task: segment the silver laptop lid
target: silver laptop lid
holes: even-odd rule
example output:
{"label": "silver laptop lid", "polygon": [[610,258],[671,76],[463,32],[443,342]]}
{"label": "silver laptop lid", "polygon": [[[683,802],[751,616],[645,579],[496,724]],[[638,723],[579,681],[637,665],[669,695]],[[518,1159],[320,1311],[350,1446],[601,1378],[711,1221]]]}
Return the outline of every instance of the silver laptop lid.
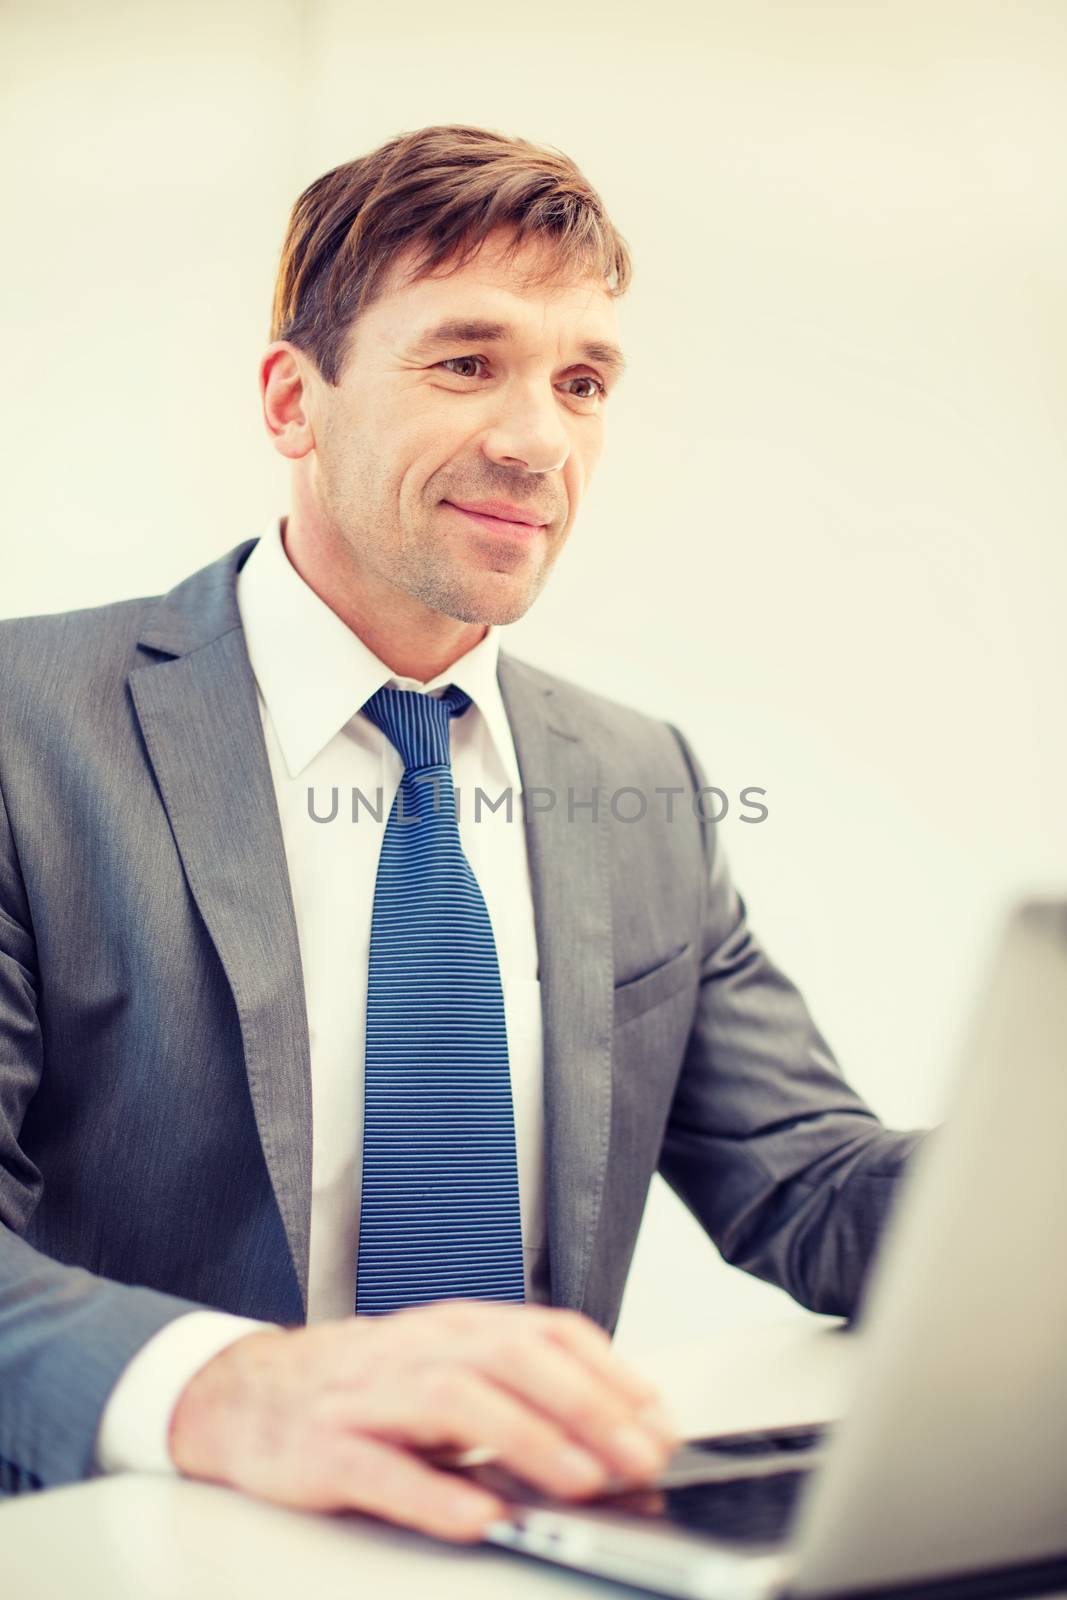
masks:
{"label": "silver laptop lid", "polygon": [[825,1595],[1067,1557],[1067,905],[1046,903],[1026,905],[1014,915],[979,1005],[979,1021],[961,1065],[948,1120],[917,1153],[915,1172],[892,1219],[858,1322],[864,1341],[856,1371],[856,1391],[828,1458],[802,1502],[794,1528],[796,1562],[789,1593]]}

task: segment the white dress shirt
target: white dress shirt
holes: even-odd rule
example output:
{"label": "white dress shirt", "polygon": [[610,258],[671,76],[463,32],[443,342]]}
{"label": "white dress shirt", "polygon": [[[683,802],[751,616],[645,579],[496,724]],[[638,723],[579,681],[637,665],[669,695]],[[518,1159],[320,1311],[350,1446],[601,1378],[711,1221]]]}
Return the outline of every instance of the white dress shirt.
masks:
{"label": "white dress shirt", "polygon": [[[530,1300],[548,1300],[543,1164],[542,1049],[538,958],[517,759],[496,675],[500,631],[492,625],[475,647],[427,684],[395,675],[299,576],[284,550],[282,520],[274,518],[237,575],[237,600],[257,689],[262,725],[281,823],[297,926],[309,1031],[313,1124],[308,1321],[342,1318],[354,1314],[362,1156],[365,1019],[371,919],[377,866],[384,830],[404,768],[399,752],[360,708],[382,685],[428,693],[456,684],[472,698],[467,712],[451,721],[452,768],[462,846],[487,902],[501,974],[514,1108],[526,1286]],[[269,1324],[208,1309],[177,1318],[148,1341],[127,1366],[107,1401],[97,1438],[97,1467],[102,1470],[174,1470],[166,1447],[169,1422],[177,1398],[193,1374],[233,1340]],[[511,806],[494,803],[510,788]],[[478,803],[478,788],[493,804]]]}

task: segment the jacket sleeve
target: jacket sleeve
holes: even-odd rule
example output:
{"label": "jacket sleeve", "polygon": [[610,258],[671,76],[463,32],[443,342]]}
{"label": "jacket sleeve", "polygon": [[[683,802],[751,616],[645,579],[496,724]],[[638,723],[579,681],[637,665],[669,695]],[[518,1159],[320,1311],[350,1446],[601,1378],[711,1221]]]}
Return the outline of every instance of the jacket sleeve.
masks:
{"label": "jacket sleeve", "polygon": [[143,1345],[126,1368],[104,1406],[96,1442],[95,1465],[104,1473],[124,1471],[177,1473],[169,1451],[170,1422],[180,1396],[195,1374],[222,1350],[251,1332],[270,1329],[278,1325],[213,1310],[204,1310],[176,1318]]}
{"label": "jacket sleeve", "polygon": [[[731,1264],[780,1287],[812,1311],[854,1317],[874,1258],[912,1154],[930,1134],[929,1130],[889,1131],[847,1082],[794,984],[771,962],[748,926],[745,904],[733,886],[714,822],[703,825],[706,880],[698,1005],[662,1147],[660,1171]],[[707,786],[704,772],[682,734],[674,727],[696,791]]]}
{"label": "jacket sleeve", "polygon": [[108,1396],[132,1356],[161,1328],[181,1314],[200,1308],[192,1302],[144,1288],[119,1284],[44,1256],[20,1237],[42,1195],[42,1176],[18,1145],[22,1121],[44,1070],[44,1050],[37,1010],[38,976],[30,915],[4,801],[0,789],[0,1494],[75,1482],[92,1474],[96,1430]]}

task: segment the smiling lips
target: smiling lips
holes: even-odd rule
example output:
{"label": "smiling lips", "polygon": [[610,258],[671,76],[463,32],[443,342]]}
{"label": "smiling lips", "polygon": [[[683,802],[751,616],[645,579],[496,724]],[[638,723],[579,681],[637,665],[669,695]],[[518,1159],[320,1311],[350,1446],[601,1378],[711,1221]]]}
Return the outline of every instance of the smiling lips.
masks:
{"label": "smiling lips", "polygon": [[517,535],[521,537],[530,537],[544,527],[550,519],[536,512],[507,502],[491,501],[461,503],[445,501],[444,504],[468,517],[490,531]]}

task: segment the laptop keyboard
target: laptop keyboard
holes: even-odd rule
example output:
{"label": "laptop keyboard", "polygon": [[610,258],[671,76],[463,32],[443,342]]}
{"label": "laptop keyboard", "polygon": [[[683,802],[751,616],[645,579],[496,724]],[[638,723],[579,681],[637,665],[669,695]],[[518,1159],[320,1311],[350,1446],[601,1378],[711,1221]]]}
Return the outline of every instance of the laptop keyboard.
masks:
{"label": "laptop keyboard", "polygon": [[[801,1490],[812,1467],[821,1461],[829,1430],[827,1426],[785,1429],[691,1442],[677,1453],[656,1486],[661,1515],[676,1525],[742,1543],[780,1542],[794,1516]],[[618,1509],[652,1507],[647,1492],[615,1499]]]}
{"label": "laptop keyboard", "polygon": [[[618,1511],[651,1523],[668,1524],[742,1544],[779,1543],[787,1532],[803,1485],[813,1467],[821,1462],[830,1428],[826,1425],[785,1428],[686,1442],[675,1454],[655,1483],[636,1489],[618,1489],[588,1502],[589,1511]],[[477,1469],[472,1475],[499,1494],[526,1507],[560,1506],[560,1502],[528,1490],[494,1464]],[[581,1512],[581,1503],[567,1504],[568,1511]]]}
{"label": "laptop keyboard", "polygon": [[825,1442],[830,1432],[829,1424],[756,1431],[729,1436],[715,1437],[690,1442],[689,1447],[714,1456],[743,1457],[764,1457],[806,1452]]}
{"label": "laptop keyboard", "polygon": [[741,1543],[772,1543],[784,1538],[797,1506],[800,1490],[808,1475],[805,1469],[776,1472],[761,1476],[686,1486],[663,1491],[665,1518],[674,1525]]}

